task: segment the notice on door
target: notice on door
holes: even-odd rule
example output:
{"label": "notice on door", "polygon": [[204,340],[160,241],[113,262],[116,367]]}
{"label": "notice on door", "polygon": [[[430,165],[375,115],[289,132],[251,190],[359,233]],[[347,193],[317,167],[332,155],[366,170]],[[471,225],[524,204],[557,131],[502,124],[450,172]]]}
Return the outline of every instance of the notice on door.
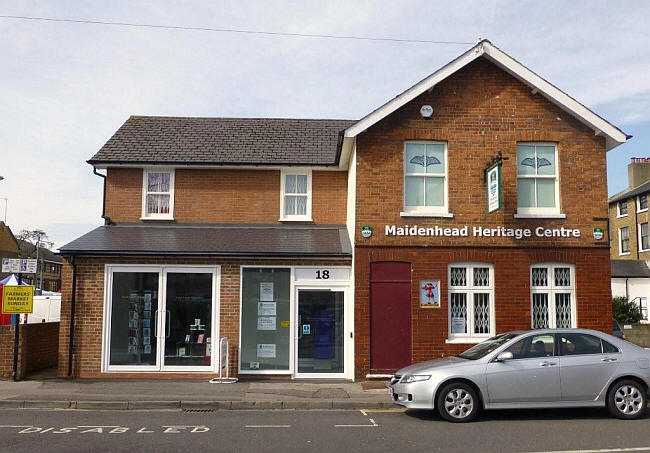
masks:
{"label": "notice on door", "polygon": [[259,316],[258,318],[257,325],[257,330],[265,330],[267,331],[272,330],[276,330],[276,317]]}
{"label": "notice on door", "polygon": [[273,301],[274,299],[274,283],[272,282],[260,282],[260,301],[266,301],[264,302]]}
{"label": "notice on door", "polygon": [[276,344],[257,344],[257,357],[260,358],[275,358],[276,356]]}
{"label": "notice on door", "polygon": [[276,303],[274,302],[258,302],[258,316],[276,316]]}

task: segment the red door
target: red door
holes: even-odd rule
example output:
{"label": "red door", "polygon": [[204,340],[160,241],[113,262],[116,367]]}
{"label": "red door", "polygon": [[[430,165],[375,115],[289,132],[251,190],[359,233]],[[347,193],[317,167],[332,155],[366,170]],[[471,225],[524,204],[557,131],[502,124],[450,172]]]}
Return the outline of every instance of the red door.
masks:
{"label": "red door", "polygon": [[389,374],[404,366],[411,365],[411,263],[395,262],[371,263],[370,320],[370,345],[371,361],[370,365],[372,374]]}

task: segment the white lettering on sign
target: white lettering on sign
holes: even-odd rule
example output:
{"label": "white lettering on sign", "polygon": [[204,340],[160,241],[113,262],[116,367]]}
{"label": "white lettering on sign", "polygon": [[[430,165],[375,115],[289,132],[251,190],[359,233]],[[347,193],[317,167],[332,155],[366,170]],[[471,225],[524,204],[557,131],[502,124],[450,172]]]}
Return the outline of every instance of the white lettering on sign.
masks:
{"label": "white lettering on sign", "polygon": [[517,228],[495,227],[488,228],[481,226],[474,226],[470,227],[466,225],[462,227],[442,227],[438,225],[430,227],[421,227],[417,225],[406,225],[399,227],[395,225],[385,225],[385,236],[409,236],[432,237],[469,237],[469,236],[482,238],[501,237],[509,237],[519,240],[533,237],[548,238],[577,238],[581,237],[581,229],[560,227],[561,228],[547,228],[540,226],[533,229],[527,228]]}

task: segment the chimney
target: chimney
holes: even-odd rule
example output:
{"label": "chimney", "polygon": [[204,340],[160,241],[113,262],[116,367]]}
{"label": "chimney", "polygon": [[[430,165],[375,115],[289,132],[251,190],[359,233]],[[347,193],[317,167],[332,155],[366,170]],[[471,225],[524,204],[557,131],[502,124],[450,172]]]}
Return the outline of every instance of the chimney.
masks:
{"label": "chimney", "polygon": [[650,180],[650,158],[646,158],[632,157],[631,161],[628,165],[628,176],[629,188],[634,188],[649,180]]}

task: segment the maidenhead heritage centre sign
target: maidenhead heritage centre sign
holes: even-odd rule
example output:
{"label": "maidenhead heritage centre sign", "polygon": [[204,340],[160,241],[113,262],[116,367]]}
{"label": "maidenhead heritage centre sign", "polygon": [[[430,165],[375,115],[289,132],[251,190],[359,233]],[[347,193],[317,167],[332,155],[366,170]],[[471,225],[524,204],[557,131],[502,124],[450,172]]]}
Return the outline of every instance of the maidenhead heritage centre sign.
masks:
{"label": "maidenhead heritage centre sign", "polygon": [[581,231],[576,228],[547,228],[542,226],[538,226],[533,228],[517,228],[495,227],[471,226],[466,225],[462,227],[442,227],[437,225],[433,226],[421,227],[417,225],[406,225],[402,226],[390,225],[385,225],[385,236],[409,236],[432,237],[478,237],[482,238],[505,237],[510,237],[519,240],[533,237],[540,238],[581,238]]}

